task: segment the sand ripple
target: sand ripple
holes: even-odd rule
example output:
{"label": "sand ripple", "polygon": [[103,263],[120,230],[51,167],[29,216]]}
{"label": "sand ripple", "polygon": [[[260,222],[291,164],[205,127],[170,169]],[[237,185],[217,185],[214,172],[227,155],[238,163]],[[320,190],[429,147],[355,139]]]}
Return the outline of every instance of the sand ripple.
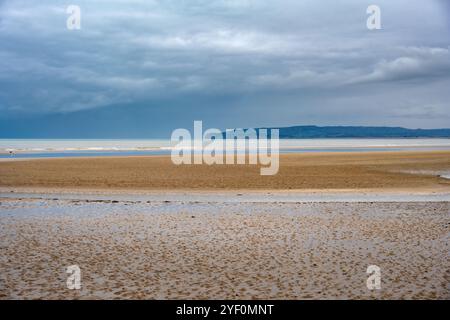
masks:
{"label": "sand ripple", "polygon": [[[123,201],[91,202],[76,200],[36,200],[0,199],[0,298],[5,299],[202,299],[237,299],[382,298],[402,298],[449,299],[450,268],[449,257],[450,208],[449,202],[419,203],[198,203],[156,201],[133,203]],[[382,290],[370,292],[366,287],[366,267],[372,264],[380,265],[382,272]],[[78,291],[67,290],[65,267],[78,264],[82,271],[82,289]]]}

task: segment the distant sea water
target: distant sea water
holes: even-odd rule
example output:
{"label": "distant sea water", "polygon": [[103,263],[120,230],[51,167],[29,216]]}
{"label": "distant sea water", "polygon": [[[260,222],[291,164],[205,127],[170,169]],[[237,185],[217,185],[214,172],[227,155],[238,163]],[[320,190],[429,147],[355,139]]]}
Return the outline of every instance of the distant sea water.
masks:
{"label": "distant sea water", "polygon": [[[31,158],[54,157],[74,157],[107,156],[162,155],[169,155],[173,146],[170,140],[153,139],[131,140],[118,140],[106,139],[102,140],[80,139],[0,139],[0,158]],[[334,152],[409,151],[415,151],[450,150],[450,139],[351,139],[344,138],[340,139],[280,139],[280,153],[305,152]]]}

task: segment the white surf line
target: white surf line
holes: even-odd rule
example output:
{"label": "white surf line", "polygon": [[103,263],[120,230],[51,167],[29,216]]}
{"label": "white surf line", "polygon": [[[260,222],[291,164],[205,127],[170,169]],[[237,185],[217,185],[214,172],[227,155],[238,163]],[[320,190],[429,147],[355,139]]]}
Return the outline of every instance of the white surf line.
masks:
{"label": "white surf line", "polygon": [[0,199],[19,199],[60,200],[111,202],[111,201],[128,202],[171,202],[194,203],[314,203],[327,202],[331,203],[336,202],[429,202],[450,202],[450,193],[415,194],[405,193],[385,194],[387,193],[366,193],[362,194],[356,193],[325,193],[321,194],[295,193],[286,194],[278,193],[226,193],[189,193],[177,194],[173,193],[149,194],[90,194],[24,193],[15,193],[0,193]]}

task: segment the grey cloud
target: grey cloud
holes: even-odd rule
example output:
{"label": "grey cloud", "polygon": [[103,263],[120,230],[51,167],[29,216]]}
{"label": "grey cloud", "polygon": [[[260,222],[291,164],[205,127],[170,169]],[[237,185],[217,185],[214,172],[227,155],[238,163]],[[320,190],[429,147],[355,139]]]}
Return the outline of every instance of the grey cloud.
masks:
{"label": "grey cloud", "polygon": [[[250,114],[258,110],[261,124],[276,116],[286,125],[296,115],[320,122],[334,122],[330,115],[348,114],[348,121],[360,121],[365,116],[373,120],[373,105],[358,109],[370,97],[376,96],[376,101],[399,112],[385,114],[384,121],[398,120],[410,109],[410,116],[418,118],[421,102],[432,107],[422,116],[437,114],[447,107],[448,93],[436,90],[448,82],[450,73],[449,36],[446,15],[441,12],[442,1],[378,1],[382,11],[383,30],[369,31],[365,28],[367,4],[358,0],[336,1],[252,0],[127,1],[123,0],[73,1],[82,7],[82,31],[67,31],[66,26],[66,1],[45,0],[38,2],[11,0],[0,2],[0,111],[17,114],[36,114],[72,112],[121,104],[153,105],[169,99],[186,102],[185,115],[190,113],[198,101],[208,100],[214,110],[214,101],[224,109],[224,100],[230,101],[230,111],[236,101],[246,101],[238,109],[247,113],[248,122],[256,118]],[[408,109],[396,91],[408,96],[412,107]],[[420,24],[425,18],[430,24]]]}
{"label": "grey cloud", "polygon": [[409,53],[409,55],[396,58],[390,61],[383,60],[376,65],[373,72],[366,76],[360,77],[355,80],[363,82],[378,81],[410,80],[414,80],[418,78],[424,79],[432,77],[448,77],[450,74],[450,52],[448,48],[422,48],[404,48],[400,50]]}
{"label": "grey cloud", "polygon": [[423,105],[410,105],[406,107],[401,107],[397,109],[392,111],[393,115],[401,118],[430,119],[448,119],[450,122],[450,116],[448,110],[449,106],[444,104],[432,105],[427,104]]}

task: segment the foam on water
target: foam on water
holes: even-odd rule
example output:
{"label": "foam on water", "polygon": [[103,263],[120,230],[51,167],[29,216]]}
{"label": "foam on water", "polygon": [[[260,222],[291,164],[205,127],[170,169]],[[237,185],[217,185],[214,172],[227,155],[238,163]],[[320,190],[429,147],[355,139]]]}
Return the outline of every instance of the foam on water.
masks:
{"label": "foam on water", "polygon": [[[153,155],[170,154],[174,144],[169,140],[148,139],[143,140],[63,140],[7,139],[0,139],[0,158],[6,158],[11,156],[23,158],[44,157],[102,156]],[[280,139],[280,150],[282,153],[297,152],[341,152],[364,151],[389,151],[450,150],[450,139]]]}

